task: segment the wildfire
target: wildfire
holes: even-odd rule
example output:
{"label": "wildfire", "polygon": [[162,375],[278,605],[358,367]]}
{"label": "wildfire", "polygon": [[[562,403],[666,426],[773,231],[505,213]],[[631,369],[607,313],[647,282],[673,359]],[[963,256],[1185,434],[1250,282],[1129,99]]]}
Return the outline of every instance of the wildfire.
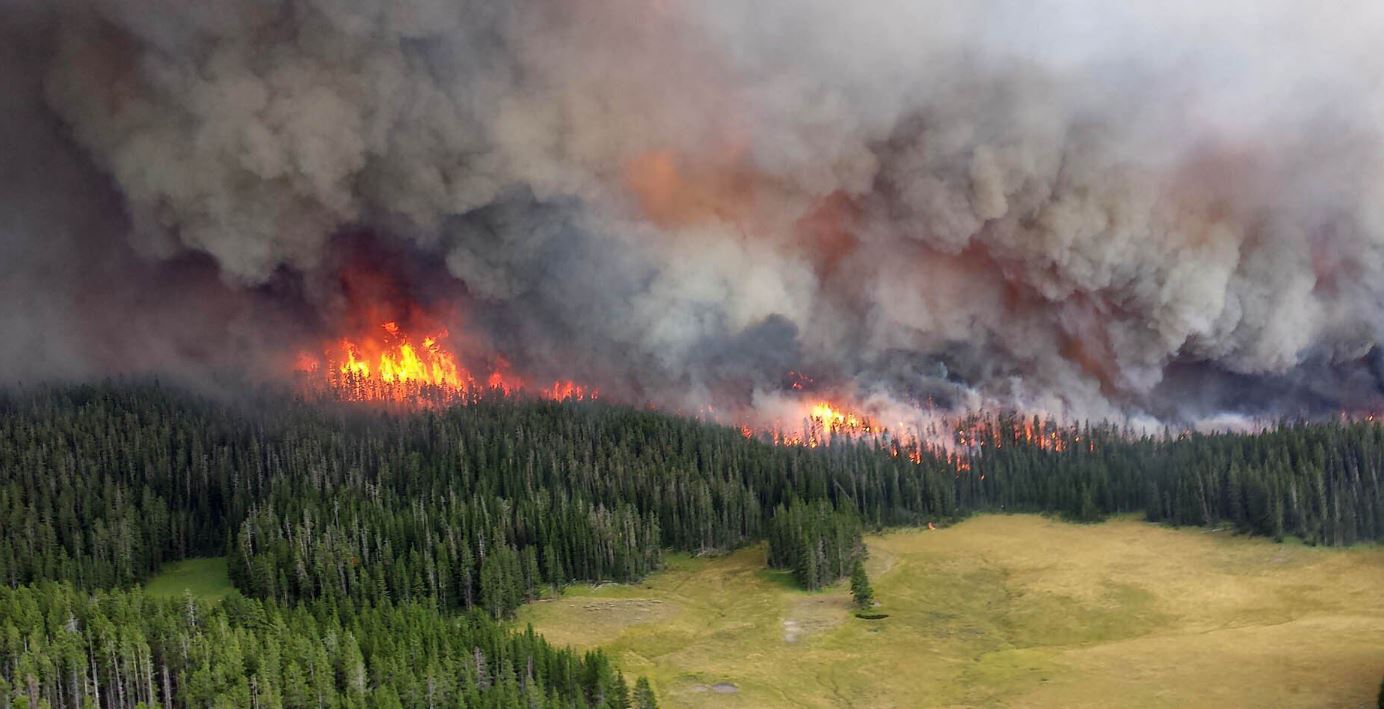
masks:
{"label": "wildfire", "polygon": [[539,392],[542,397],[558,401],[572,399],[578,400],[599,398],[599,391],[593,387],[588,387],[569,380],[558,380]]}
{"label": "wildfire", "polygon": [[[514,395],[528,391],[523,379],[510,372],[508,362],[500,357],[493,358],[488,374],[478,377],[460,363],[458,356],[444,345],[450,335],[446,329],[438,328],[419,333],[406,332],[396,321],[386,321],[370,332],[355,336],[340,338],[325,344],[319,357],[304,351],[297,356],[297,369],[342,399],[352,401],[384,401],[414,405],[461,401],[485,394]],[[534,390],[534,395],[551,400],[594,399],[599,395],[595,388],[565,380]]]}
{"label": "wildfire", "polygon": [[[512,371],[509,362],[497,356],[485,360],[483,368],[468,368],[459,354],[450,348],[451,338],[447,328],[426,326],[435,320],[415,316],[407,327],[398,320],[386,320],[362,332],[326,341],[318,354],[300,352],[295,365],[309,383],[323,387],[335,398],[346,401],[385,402],[411,407],[470,403],[483,396],[530,396],[557,401],[598,399],[599,393],[595,388],[570,380],[557,380],[545,386],[531,386]],[[973,473],[982,481],[983,452],[1011,445],[1027,445],[1054,452],[1084,444],[1075,429],[1064,429],[1049,421],[971,416],[950,422],[935,421],[924,429],[906,426],[902,419],[892,431],[863,410],[837,400],[802,397],[781,420],[754,426],[743,421],[733,422],[740,435],[783,446],[822,447],[839,438],[872,442],[893,457],[921,465],[927,459],[943,462],[959,475]],[[795,371],[786,378],[791,390],[803,396],[814,380]],[[706,405],[700,414],[724,420],[714,407]]]}
{"label": "wildfire", "polygon": [[[1037,418],[1003,421],[980,416],[970,416],[955,423],[953,427],[953,437],[956,448],[978,452],[987,447],[998,449],[1021,444],[1052,452],[1063,452],[1073,445],[1081,444],[1082,438],[1077,429],[1062,426],[1052,420],[1044,421]],[[1088,441],[1087,447],[1092,448],[1093,444]]]}
{"label": "wildfire", "polygon": [[886,430],[869,416],[826,400],[819,400],[814,403],[804,403],[796,422],[791,415],[765,425],[757,426],[737,424],[742,435],[748,438],[761,437],[777,445],[815,448],[826,444],[834,436],[857,438],[885,434]]}
{"label": "wildfire", "polygon": [[841,411],[826,402],[821,402],[812,407],[810,415],[811,420],[825,429],[831,431],[839,429],[853,429],[861,427],[861,418],[852,413]]}
{"label": "wildfire", "polygon": [[417,343],[401,332],[396,322],[385,322],[380,327],[386,337],[381,340],[373,338],[360,342],[347,338],[340,339],[337,348],[340,360],[336,370],[342,375],[396,384],[414,384],[453,388],[461,388],[470,384],[470,376],[459,366],[455,357],[441,348],[438,342],[448,334],[445,330],[424,336]]}

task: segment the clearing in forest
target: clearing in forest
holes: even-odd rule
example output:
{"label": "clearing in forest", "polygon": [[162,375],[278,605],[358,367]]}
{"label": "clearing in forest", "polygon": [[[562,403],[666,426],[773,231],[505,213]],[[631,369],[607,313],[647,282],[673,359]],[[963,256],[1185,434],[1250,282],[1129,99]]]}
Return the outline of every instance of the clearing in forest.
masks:
{"label": "clearing in forest", "polygon": [[235,591],[227,571],[227,563],[224,557],[186,559],[164,564],[156,575],[145,584],[145,593],[151,596],[170,597],[180,597],[189,592],[196,598],[208,600],[219,599]]}
{"label": "clearing in forest", "polygon": [[525,606],[519,616],[556,644],[606,648],[626,674],[650,676],[665,707],[849,706],[854,707],[1342,707],[1371,705],[1384,668],[1384,547],[1312,548],[1195,529],[1170,529],[1128,519],[1080,526],[1028,515],[990,515],[936,531],[904,530],[867,538],[872,580],[885,620],[861,620],[852,615],[846,582],[814,594],[793,589],[785,573],[765,570],[763,545],[711,560],[671,556],[666,569],[637,584],[572,587],[560,598]]}

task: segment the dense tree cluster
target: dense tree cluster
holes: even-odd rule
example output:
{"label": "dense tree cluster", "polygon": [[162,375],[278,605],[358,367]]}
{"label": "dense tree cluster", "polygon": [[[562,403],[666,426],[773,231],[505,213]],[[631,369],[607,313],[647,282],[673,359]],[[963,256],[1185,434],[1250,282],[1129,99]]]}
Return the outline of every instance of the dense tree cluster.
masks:
{"label": "dense tree cluster", "polygon": [[229,555],[236,585],[258,596],[277,599],[330,598],[369,602],[382,598],[405,600],[434,599],[446,608],[466,608],[481,604],[499,619],[526,600],[532,600],[545,585],[577,579],[626,581],[641,577],[657,566],[660,553],[658,524],[652,516],[642,516],[627,504],[611,509],[549,489],[516,501],[498,497],[462,498],[462,488],[412,493],[385,487],[369,496],[321,495],[309,489],[296,494],[279,490],[239,526]]}
{"label": "dense tree cluster", "polygon": [[359,609],[322,603],[289,607],[234,595],[217,603],[145,597],[139,590],[80,592],[67,585],[47,583],[15,589],[0,586],[0,706],[104,707],[209,706],[234,708],[315,707],[630,707],[630,691],[602,653],[579,654],[553,648],[532,632],[509,633],[482,614],[445,615],[426,605],[389,603]]}
{"label": "dense tree cluster", "polygon": [[226,555],[236,587],[273,609],[305,605],[320,620],[327,609],[413,607],[504,617],[546,588],[577,580],[634,580],[658,566],[662,550],[722,551],[768,537],[771,563],[791,569],[805,587],[821,586],[850,571],[859,554],[860,529],[949,521],[985,510],[1048,512],[1085,521],[1142,510],[1150,520],[1182,525],[1227,525],[1256,534],[1337,546],[1384,537],[1384,426],[1374,422],[1286,423],[1257,434],[1142,434],[1108,425],[1060,427],[1049,421],[1007,415],[975,416],[932,434],[933,446],[877,434],[866,438],[814,437],[815,446],[774,445],[729,427],[595,402],[553,402],[491,398],[411,413],[303,400],[270,392],[223,404],[150,383],[66,387],[0,395],[0,582],[8,588],[59,580],[84,591],[131,587],[170,559]]}
{"label": "dense tree cluster", "polygon": [[807,504],[795,499],[789,505],[778,507],[772,517],[768,532],[768,562],[771,567],[789,569],[800,586],[812,590],[828,585],[845,576],[864,555],[861,524],[853,510],[837,510],[826,499]]}
{"label": "dense tree cluster", "polygon": [[1078,521],[1093,521],[1113,513],[1143,511],[1150,521],[1193,526],[1232,526],[1240,531],[1279,539],[1293,535],[1310,544],[1343,545],[1384,538],[1384,427],[1373,420],[1281,423],[1255,433],[1137,435],[1108,426],[1061,429],[1049,422],[1001,416],[971,419],[958,429],[958,436],[972,452],[965,464],[971,470],[957,478],[957,506],[964,510],[1053,511]]}
{"label": "dense tree cluster", "polygon": [[1282,426],[1257,436],[1216,435],[1192,437],[1169,446],[1165,474],[1149,480],[1146,507],[1148,519],[1180,525],[1232,525],[1241,531],[1280,539],[1293,535],[1311,544],[1348,545],[1363,541],[1384,539],[1384,428],[1377,424],[1335,424]]}
{"label": "dense tree cluster", "polygon": [[68,580],[84,588],[130,585],[170,559],[228,553],[236,585],[253,595],[283,601],[320,598],[357,601],[433,599],[450,608],[483,607],[502,617],[543,586],[576,580],[635,579],[657,566],[661,549],[727,550],[763,536],[768,511],[792,498],[833,501],[846,491],[872,525],[914,524],[953,517],[952,468],[931,456],[921,466],[873,445],[839,445],[817,450],[777,446],[747,438],[734,429],[671,416],[593,403],[484,400],[443,410],[397,415],[366,407],[318,405],[278,398],[221,407],[157,386],[92,386],[40,392],[0,400],[0,514],[15,532],[0,540],[0,578],[11,585],[45,579]]}
{"label": "dense tree cluster", "polygon": [[0,549],[0,581],[13,585],[44,579],[69,581],[83,588],[125,587],[155,571],[164,561],[192,556],[223,553],[229,521],[243,518],[248,502],[263,494],[261,469],[266,451],[255,443],[251,424],[237,411],[153,387],[82,387],[0,397]]}
{"label": "dense tree cluster", "polygon": [[660,549],[725,550],[765,536],[772,511],[795,500],[852,510],[868,528],[945,521],[980,510],[1056,512],[1079,521],[1143,509],[1152,520],[1187,525],[1227,524],[1265,536],[1296,535],[1311,543],[1347,544],[1384,534],[1384,427],[1372,422],[1283,425],[1258,435],[1140,436],[1108,425],[1071,428],[1015,416],[974,417],[936,435],[956,439],[951,454],[901,455],[897,440],[828,441],[822,447],[774,446],[728,428],[660,414],[598,404],[487,400],[447,409],[395,416],[375,409],[314,404],[274,397],[226,406],[150,384],[62,388],[0,397],[0,580],[12,585],[45,579],[70,581],[83,589],[130,585],[170,559],[230,553],[238,585],[265,598],[436,599],[447,607],[486,606],[503,615],[542,586],[580,580],[639,578],[657,565]]}

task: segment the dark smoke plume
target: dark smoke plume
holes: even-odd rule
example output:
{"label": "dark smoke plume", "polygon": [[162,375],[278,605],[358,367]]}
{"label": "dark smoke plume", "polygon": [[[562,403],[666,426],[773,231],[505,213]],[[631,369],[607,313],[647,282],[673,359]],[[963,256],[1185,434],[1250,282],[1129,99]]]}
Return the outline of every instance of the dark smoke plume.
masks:
{"label": "dark smoke plume", "polygon": [[295,347],[331,331],[342,296],[339,269],[358,248],[390,254],[411,296],[456,307],[461,332],[528,371],[586,379],[632,399],[689,405],[720,402],[771,409],[784,398],[787,370],[879,405],[1008,406],[1074,416],[1182,419],[1372,406],[1379,396],[1384,274],[1384,64],[1375,45],[1384,30],[1384,5],[1366,0],[1315,5],[1294,0],[1195,2],[886,0],[858,3],[794,0],[659,2],[628,0],[223,0],[12,0],[1,9],[6,110],[1,113],[0,377],[9,382],[151,370],[195,378],[224,368],[279,372]]}

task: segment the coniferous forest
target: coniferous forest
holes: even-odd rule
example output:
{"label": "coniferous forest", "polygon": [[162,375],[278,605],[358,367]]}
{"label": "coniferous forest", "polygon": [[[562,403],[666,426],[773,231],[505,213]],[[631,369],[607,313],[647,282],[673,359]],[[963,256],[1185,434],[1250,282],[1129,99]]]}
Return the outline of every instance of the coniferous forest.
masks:
{"label": "coniferous forest", "polygon": [[[463,406],[405,413],[262,393],[234,403],[217,402],[154,384],[110,384],[25,391],[0,397],[0,695],[13,705],[95,706],[636,706],[650,703],[598,653],[577,656],[497,624],[519,605],[569,581],[634,580],[658,568],[663,550],[712,553],[767,538],[770,564],[791,570],[799,584],[814,589],[849,574],[862,553],[861,530],[949,522],[980,511],[1047,512],[1082,522],[1135,511],[1158,523],[1232,526],[1246,533],[1334,546],[1384,537],[1384,428],[1373,422],[1284,423],[1260,434],[1140,434],[1103,423],[1068,427],[1011,415],[977,416],[957,424],[953,452],[903,454],[892,441],[832,439],[817,447],[776,446],[722,425],[599,403],[482,399]],[[170,560],[224,554],[241,597],[215,603],[144,599],[137,585]]]}
{"label": "coniferous forest", "polygon": [[846,575],[863,556],[864,546],[861,537],[861,526],[853,509],[836,509],[825,499],[807,505],[795,499],[787,506],[777,507],[769,525],[767,562],[770,566],[790,570],[796,582],[803,588],[814,590],[829,584]]}
{"label": "coniferous forest", "polygon": [[217,603],[149,599],[137,590],[87,593],[47,583],[0,589],[0,616],[5,618],[3,653],[5,668],[0,686],[12,706],[103,706],[123,707],[176,705],[227,707],[445,707],[626,707],[629,689],[600,652],[579,656],[570,651],[554,649],[532,632],[507,632],[482,613],[442,614],[433,606],[415,603],[365,605],[300,604],[290,606],[233,595]]}

